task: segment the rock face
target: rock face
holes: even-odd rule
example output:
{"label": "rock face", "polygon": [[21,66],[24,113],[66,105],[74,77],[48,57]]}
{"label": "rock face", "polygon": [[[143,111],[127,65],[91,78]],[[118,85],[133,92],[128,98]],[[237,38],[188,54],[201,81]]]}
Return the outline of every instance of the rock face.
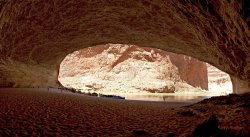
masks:
{"label": "rock face", "polygon": [[233,89],[234,93],[239,94],[245,93],[250,91],[250,87],[249,89],[250,86],[250,83],[246,81],[244,81],[236,77],[232,76],[230,76],[232,81]]}
{"label": "rock face", "polygon": [[110,1],[106,0],[101,1],[71,0],[38,1],[28,0],[24,1],[6,0],[0,0],[0,83],[1,87],[21,87],[42,86],[57,85],[57,79],[59,64],[67,54],[80,49],[101,44],[114,43],[131,44],[146,47],[151,47],[191,56],[203,61],[207,62],[238,79],[235,86],[239,88],[233,88],[239,90],[241,86],[236,85],[242,82],[245,83],[244,90],[246,92],[250,91],[249,87],[250,79],[250,33],[249,29],[250,25],[249,3],[248,0],[194,0],[190,1],[186,0],[151,1],[139,0],[135,1],[129,0]]}
{"label": "rock face", "polygon": [[209,64],[207,64],[208,74],[209,91],[212,92],[219,92],[217,91],[224,93],[224,94],[228,94],[232,93],[233,90],[232,83],[230,76],[230,75],[226,74],[228,73],[223,72],[220,70]]}
{"label": "rock face", "polygon": [[205,63],[184,55],[179,55],[161,50],[157,49],[136,46],[132,45],[112,44],[105,45],[101,45],[80,50],[68,55],[61,64],[59,79],[63,85],[78,88],[88,87],[94,88],[98,87],[103,88],[107,91],[117,88],[118,92],[124,90],[132,92],[136,90],[139,91],[145,90],[151,92],[173,92],[183,90],[189,90],[188,88],[198,87],[202,89],[208,89],[208,85],[207,68]]}
{"label": "rock face", "polygon": [[171,61],[178,69],[179,74],[181,79],[185,81],[189,84],[195,87],[200,87],[203,89],[209,90],[208,89],[208,81],[207,68],[206,64],[198,60],[188,56],[180,55],[169,52],[167,52],[167,56],[168,54]]}

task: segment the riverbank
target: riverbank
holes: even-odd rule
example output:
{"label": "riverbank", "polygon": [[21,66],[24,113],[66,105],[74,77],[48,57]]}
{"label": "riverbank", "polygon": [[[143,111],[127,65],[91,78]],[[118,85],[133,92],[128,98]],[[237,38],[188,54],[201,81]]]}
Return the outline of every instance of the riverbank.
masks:
{"label": "riverbank", "polygon": [[[214,97],[190,106],[176,105],[169,103],[160,102],[140,101],[121,100],[78,95],[71,93],[64,93],[60,91],[56,92],[39,89],[0,89],[0,135],[3,136],[87,136],[169,136],[186,136],[195,134],[199,134],[201,125],[211,120],[219,122],[208,126],[214,126],[219,130],[212,134],[219,134],[220,136],[237,135],[250,135],[249,118],[250,120],[249,99],[249,95],[245,96]],[[210,118],[213,114],[216,118]]]}

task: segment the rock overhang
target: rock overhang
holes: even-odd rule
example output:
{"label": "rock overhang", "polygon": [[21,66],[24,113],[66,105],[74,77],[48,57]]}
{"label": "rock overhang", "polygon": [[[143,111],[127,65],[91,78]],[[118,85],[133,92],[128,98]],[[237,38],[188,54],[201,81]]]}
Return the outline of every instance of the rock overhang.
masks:
{"label": "rock overhang", "polygon": [[[184,0],[176,1],[172,0],[166,1],[157,0],[153,1],[129,1],[121,0],[113,2],[107,0],[101,1],[75,1],[71,0],[37,1],[30,0],[26,1],[17,1],[12,0],[0,2],[0,59],[1,57],[0,73],[2,77],[0,80],[1,86],[12,85],[16,87],[40,85],[56,85],[58,68],[60,63],[67,54],[83,48],[100,44],[113,43],[131,44],[136,45],[157,48],[177,53],[188,55],[209,63],[239,79],[249,83],[250,79],[250,49],[249,13],[249,2],[246,0],[234,0],[230,1],[226,0],[210,0],[204,1],[198,0],[190,1]],[[34,77],[26,83],[21,81],[22,77],[28,78]],[[24,68],[18,66],[28,66]]]}

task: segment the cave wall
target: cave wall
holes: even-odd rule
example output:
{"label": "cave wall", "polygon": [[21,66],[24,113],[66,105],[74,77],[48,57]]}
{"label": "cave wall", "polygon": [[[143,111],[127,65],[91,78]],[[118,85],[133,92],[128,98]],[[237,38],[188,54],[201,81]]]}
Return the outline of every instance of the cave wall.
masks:
{"label": "cave wall", "polygon": [[230,74],[230,76],[232,83],[234,93],[238,94],[242,94],[246,93],[250,91],[250,82],[245,81],[238,78],[234,76],[231,76]]}
{"label": "cave wall", "polygon": [[[103,1],[69,0],[38,1],[32,0],[19,1],[11,0],[2,0],[0,3],[0,64],[1,86],[8,85],[8,87],[19,87],[47,85],[54,85],[57,81],[57,70],[60,63],[65,56],[72,52],[83,48],[100,44],[113,43],[130,44],[148,47],[152,47],[183,54],[188,55],[209,63],[237,78],[247,83],[250,83],[250,34],[249,27],[250,23],[249,8],[250,3],[246,0],[178,0],[170,0],[166,1],[162,0],[155,0],[151,1],[143,0],[121,0],[117,1],[101,0]],[[24,71],[18,71],[19,63],[12,63],[10,67],[6,61],[15,62],[19,62],[25,66],[30,66]]]}
{"label": "cave wall", "polygon": [[25,63],[17,61],[9,60],[5,60],[1,66],[0,65],[1,71],[0,76],[0,83],[1,83],[0,87],[45,87],[52,86],[57,87],[62,85],[59,83],[57,78],[59,73],[59,67],[40,64],[30,63]]}

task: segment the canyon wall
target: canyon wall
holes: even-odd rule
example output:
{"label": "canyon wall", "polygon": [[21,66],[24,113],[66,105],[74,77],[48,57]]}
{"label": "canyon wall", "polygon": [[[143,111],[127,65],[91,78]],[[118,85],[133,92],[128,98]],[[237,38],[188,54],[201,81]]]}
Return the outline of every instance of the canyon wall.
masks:
{"label": "canyon wall", "polygon": [[231,94],[233,91],[232,81],[231,80],[230,75],[209,64],[207,63],[208,74],[208,78],[209,92],[215,92],[213,93],[219,92],[223,94]]}
{"label": "canyon wall", "polygon": [[207,68],[206,63],[200,61],[191,57],[183,55],[180,55],[168,52],[167,55],[169,55],[171,61],[178,69],[179,74],[182,80],[186,81],[189,84],[195,87],[200,87],[203,89],[209,90],[208,89],[208,81]]}
{"label": "canyon wall", "polygon": [[[118,84],[119,82],[126,86],[125,90],[132,85],[141,89],[148,89],[144,85],[149,85],[153,82],[156,86],[151,86],[150,90],[163,88],[165,86],[178,88],[178,86],[186,85],[186,89],[190,86],[208,90],[208,85],[207,68],[205,63],[184,55],[180,55],[153,48],[140,47],[132,45],[112,44],[108,44],[106,45],[102,45],[91,47],[74,52],[68,55],[61,64],[60,69],[59,80],[66,86],[77,88],[81,88],[85,86],[93,85],[93,83],[101,85],[105,87],[107,86],[107,81],[113,81],[112,86],[115,87],[118,85],[122,91],[121,85]],[[70,79],[71,76],[71,81],[65,79]],[[87,79],[85,81],[80,79]],[[89,81],[93,81],[90,84]]]}

